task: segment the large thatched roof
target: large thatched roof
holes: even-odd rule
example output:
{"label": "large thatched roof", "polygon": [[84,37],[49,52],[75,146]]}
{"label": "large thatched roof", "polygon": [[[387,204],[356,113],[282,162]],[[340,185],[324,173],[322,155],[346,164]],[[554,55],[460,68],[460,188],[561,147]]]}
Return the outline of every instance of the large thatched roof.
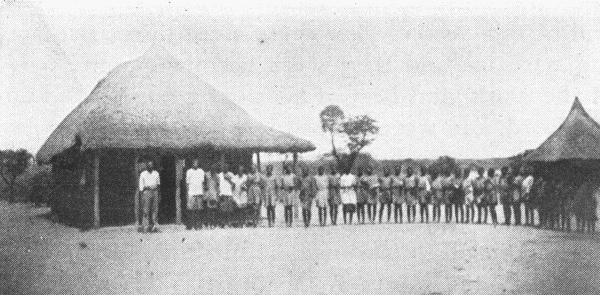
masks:
{"label": "large thatched roof", "polygon": [[600,125],[590,117],[581,104],[578,98],[576,98],[567,117],[560,127],[544,142],[535,150],[530,153],[524,160],[528,161],[550,162],[564,160],[600,160]]}
{"label": "large thatched roof", "polygon": [[119,65],[100,81],[88,97],[67,116],[50,136],[37,154],[38,161],[47,162],[54,156],[73,144],[75,136],[80,135],[82,142],[81,149],[121,148],[142,149],[190,149],[206,147],[218,149],[243,149],[251,151],[276,152],[302,152],[314,150],[315,146],[311,142],[261,124],[223,94],[204,82],[195,74],[185,68],[162,47],[154,45],[140,58]]}

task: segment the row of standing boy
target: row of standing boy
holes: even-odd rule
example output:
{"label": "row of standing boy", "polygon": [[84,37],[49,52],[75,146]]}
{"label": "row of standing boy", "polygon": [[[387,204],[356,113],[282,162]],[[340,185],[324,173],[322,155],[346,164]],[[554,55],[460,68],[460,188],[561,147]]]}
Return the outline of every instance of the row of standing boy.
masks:
{"label": "row of standing boy", "polygon": [[541,187],[551,187],[550,182],[540,178],[534,181],[531,171],[514,169],[509,173],[508,167],[503,167],[499,176],[493,168],[486,171],[482,168],[477,169],[477,178],[470,178],[471,169],[451,171],[444,173],[428,173],[427,168],[421,167],[418,176],[410,166],[403,172],[399,165],[392,170],[385,168],[382,175],[374,174],[372,168],[358,168],[356,176],[349,171],[341,174],[332,166],[326,175],[324,166],[318,167],[316,175],[310,175],[307,168],[302,168],[300,176],[296,174],[290,166],[284,164],[282,176],[273,175],[273,166],[267,166],[265,175],[253,167],[247,175],[241,166],[234,174],[225,167],[221,172],[219,168],[212,169],[210,173],[205,173],[198,165],[198,161],[194,161],[193,167],[187,171],[186,181],[188,190],[189,228],[199,228],[203,225],[208,226],[224,225],[225,220],[233,223],[231,216],[239,216],[237,224],[248,224],[256,226],[260,220],[260,206],[266,207],[268,227],[275,225],[275,206],[283,203],[285,224],[292,227],[294,207],[301,206],[304,225],[308,227],[311,223],[313,202],[318,209],[319,225],[326,226],[328,217],[332,226],[337,224],[339,208],[341,204],[344,223],[352,225],[355,212],[358,223],[375,222],[377,215],[381,224],[386,212],[388,223],[393,216],[395,223],[403,223],[403,207],[406,207],[407,223],[415,222],[418,205],[421,222],[429,222],[429,205],[433,206],[432,222],[440,222],[442,204],[444,208],[445,222],[451,222],[454,214],[456,223],[487,223],[490,214],[492,224],[498,224],[496,206],[502,202],[505,224],[510,224],[514,211],[514,224],[521,225],[521,204],[525,207],[525,225],[534,225],[535,210],[539,210],[540,225],[554,224],[554,214],[543,210]]}

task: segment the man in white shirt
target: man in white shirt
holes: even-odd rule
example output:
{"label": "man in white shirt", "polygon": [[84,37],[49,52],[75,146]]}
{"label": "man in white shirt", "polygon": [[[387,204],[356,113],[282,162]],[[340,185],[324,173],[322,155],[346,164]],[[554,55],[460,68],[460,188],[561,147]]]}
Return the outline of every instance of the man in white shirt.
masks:
{"label": "man in white shirt", "polygon": [[[153,162],[151,160],[146,163],[146,170],[141,172],[139,180],[139,190],[142,197],[141,200],[143,210],[142,225],[138,230],[140,232],[158,232],[158,215],[159,201],[160,181],[160,177],[158,172],[154,170]],[[149,226],[149,215],[152,214],[152,226]]]}
{"label": "man in white shirt", "polygon": [[194,159],[192,168],[188,169],[186,173],[187,201],[188,216],[187,229],[199,229],[202,227],[201,220],[201,211],[204,207],[204,197],[203,199],[205,188],[205,173],[203,169],[199,168],[199,163],[198,159]]}

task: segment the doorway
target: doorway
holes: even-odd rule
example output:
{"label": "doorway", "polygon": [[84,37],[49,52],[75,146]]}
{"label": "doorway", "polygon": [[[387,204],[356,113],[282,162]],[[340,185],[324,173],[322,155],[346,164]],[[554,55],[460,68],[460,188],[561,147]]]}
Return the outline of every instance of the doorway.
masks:
{"label": "doorway", "polygon": [[176,168],[175,156],[162,156],[160,159],[160,165],[159,169],[160,177],[160,198],[158,218],[160,224],[168,224],[175,223],[176,219]]}
{"label": "doorway", "polygon": [[135,197],[137,190],[137,183],[134,159],[132,155],[126,152],[118,151],[110,151],[102,154],[100,160],[99,175],[100,205],[100,220],[101,226],[118,226],[131,224],[135,222],[134,214],[135,208],[133,195]]}

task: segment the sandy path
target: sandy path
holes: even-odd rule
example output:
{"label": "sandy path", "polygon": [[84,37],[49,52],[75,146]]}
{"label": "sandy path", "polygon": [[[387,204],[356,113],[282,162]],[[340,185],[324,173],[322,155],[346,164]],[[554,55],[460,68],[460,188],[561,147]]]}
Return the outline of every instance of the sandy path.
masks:
{"label": "sandy path", "polygon": [[[31,209],[24,205],[8,205],[0,202],[1,257],[0,276],[2,294],[26,293],[31,294],[91,294],[253,293],[260,294],[331,293],[478,294],[600,294],[600,236],[569,234],[522,227],[440,224],[336,226],[323,228],[225,229],[190,232],[173,227],[167,228],[160,234],[137,234],[130,228],[100,230],[85,232],[51,223],[39,217],[46,209]],[[81,241],[88,247],[82,248]]]}

